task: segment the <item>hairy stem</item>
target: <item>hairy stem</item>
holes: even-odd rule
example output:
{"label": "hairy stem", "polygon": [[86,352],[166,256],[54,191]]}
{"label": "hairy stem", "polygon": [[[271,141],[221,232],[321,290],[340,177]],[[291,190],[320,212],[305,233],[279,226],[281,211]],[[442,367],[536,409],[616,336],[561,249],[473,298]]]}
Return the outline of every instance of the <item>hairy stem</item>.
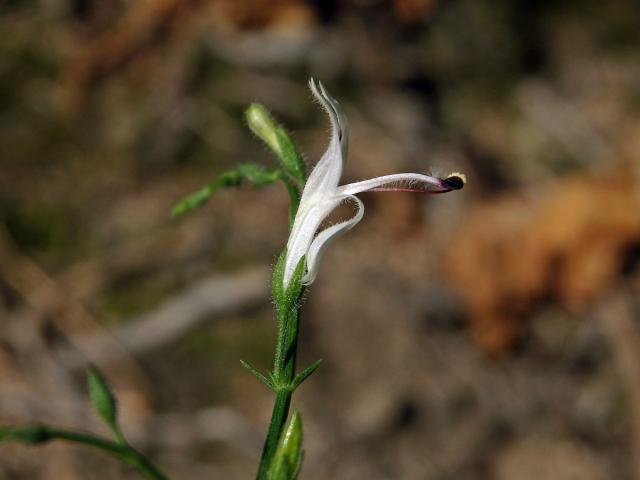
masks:
{"label": "hairy stem", "polygon": [[266,480],[269,467],[275,453],[279,439],[287,419],[293,391],[293,382],[295,374],[296,354],[298,339],[300,312],[299,305],[292,310],[279,315],[279,327],[273,373],[276,381],[276,397],[257,475],[257,480]]}

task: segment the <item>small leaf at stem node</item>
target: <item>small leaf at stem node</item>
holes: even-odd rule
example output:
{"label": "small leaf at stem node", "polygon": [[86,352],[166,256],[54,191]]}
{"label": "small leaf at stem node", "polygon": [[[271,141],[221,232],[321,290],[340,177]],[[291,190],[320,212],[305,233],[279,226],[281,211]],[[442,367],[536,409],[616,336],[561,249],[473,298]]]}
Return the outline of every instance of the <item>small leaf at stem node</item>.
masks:
{"label": "small leaf at stem node", "polygon": [[244,360],[240,360],[240,362],[244,368],[248,370],[251,373],[261,382],[271,390],[275,391],[273,380],[269,372],[266,376],[250,364]]}
{"label": "small leaf at stem node", "polygon": [[124,444],[125,442],[118,423],[117,401],[101,372],[95,366],[91,365],[88,369],[87,373],[88,385],[91,403],[93,407],[98,414],[107,425],[114,435],[118,442]]}
{"label": "small leaf at stem node", "polygon": [[320,365],[323,359],[318,359],[306,368],[297,374],[294,379],[292,383],[292,390],[296,390]]}

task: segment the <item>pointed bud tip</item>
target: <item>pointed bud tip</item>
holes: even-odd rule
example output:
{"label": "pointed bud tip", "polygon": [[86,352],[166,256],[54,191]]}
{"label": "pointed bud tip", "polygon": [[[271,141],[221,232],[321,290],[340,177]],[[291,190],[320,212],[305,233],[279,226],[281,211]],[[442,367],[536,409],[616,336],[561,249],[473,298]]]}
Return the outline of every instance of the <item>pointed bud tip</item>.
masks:
{"label": "pointed bud tip", "polygon": [[260,104],[256,103],[251,103],[245,112],[246,119],[250,127],[260,130],[264,128],[273,128],[273,121],[267,109]]}
{"label": "pointed bud tip", "polygon": [[245,113],[247,123],[250,129],[270,147],[274,150],[278,150],[279,148],[276,132],[277,126],[267,109],[258,103],[252,103],[247,109]]}
{"label": "pointed bud tip", "polygon": [[299,411],[298,410],[294,410],[292,414],[290,422],[291,426],[291,428],[299,430],[302,428],[301,416]]}
{"label": "pointed bud tip", "polygon": [[280,439],[277,454],[283,455],[289,457],[289,461],[294,465],[296,464],[301,452],[303,432],[302,425],[302,420],[299,411],[295,410],[292,414],[288,424],[285,429]]}

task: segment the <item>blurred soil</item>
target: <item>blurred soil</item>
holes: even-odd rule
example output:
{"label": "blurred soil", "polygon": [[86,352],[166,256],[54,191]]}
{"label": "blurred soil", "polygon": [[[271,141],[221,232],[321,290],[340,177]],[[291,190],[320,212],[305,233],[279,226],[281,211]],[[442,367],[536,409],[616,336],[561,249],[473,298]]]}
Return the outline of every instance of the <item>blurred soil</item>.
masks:
{"label": "blurred soil", "polygon": [[[93,361],[105,371],[119,396],[125,433],[177,479],[252,478],[271,409],[272,396],[239,365],[240,358],[267,369],[276,329],[265,280],[287,237],[287,196],[278,186],[222,191],[204,208],[181,220],[168,218],[174,202],[238,162],[270,163],[269,154],[243,125],[242,110],[252,101],[262,102],[289,128],[312,166],[326,147],[328,125],[305,87],[308,77],[320,78],[347,111],[351,141],[343,182],[400,171],[465,172],[469,184],[460,192],[430,197],[377,193],[364,195],[366,218],[329,250],[305,302],[300,351],[302,366],[322,357],[325,362],[294,398],[306,428],[304,479],[557,480],[640,480],[640,267],[640,64],[638,60],[640,11],[632,0],[571,2],[486,0],[338,0],[327,2],[296,0],[143,0],[51,0],[2,3],[0,14],[0,424],[41,421],[105,434],[87,404],[82,368]],[[4,443],[0,447],[0,480],[134,479],[136,473],[99,454],[57,444],[35,449]]]}

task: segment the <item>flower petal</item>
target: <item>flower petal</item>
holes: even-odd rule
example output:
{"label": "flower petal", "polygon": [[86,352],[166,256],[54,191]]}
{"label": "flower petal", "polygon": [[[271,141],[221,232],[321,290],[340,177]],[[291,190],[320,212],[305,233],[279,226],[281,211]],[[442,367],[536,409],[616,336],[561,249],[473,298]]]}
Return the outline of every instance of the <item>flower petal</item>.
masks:
{"label": "flower petal", "polygon": [[352,195],[366,191],[405,191],[419,193],[444,193],[452,190],[451,186],[447,185],[444,180],[437,177],[420,174],[405,173],[382,176],[359,182],[352,183],[338,187],[336,194],[343,195]]}
{"label": "flower petal", "polygon": [[287,256],[286,256],[283,281],[286,288],[301,258],[306,255],[317,231],[321,223],[342,200],[342,198],[331,195],[326,198],[321,198],[313,202],[301,203],[296,215],[287,245]]}
{"label": "flower petal", "polygon": [[305,192],[313,192],[333,190],[338,185],[342,172],[343,164],[346,157],[348,137],[348,127],[345,115],[338,102],[329,95],[320,83],[316,84],[314,80],[310,79],[309,85],[313,94],[328,115],[331,123],[332,132],[330,141],[327,149],[309,176],[305,188]]}
{"label": "flower petal", "polygon": [[336,238],[350,229],[358,223],[362,218],[364,214],[364,206],[359,198],[349,195],[342,198],[342,200],[350,200],[356,203],[358,209],[355,215],[350,219],[340,223],[330,226],[318,234],[310,245],[306,255],[307,272],[302,279],[302,283],[306,285],[312,283],[317,275],[319,266],[319,262],[324,252],[332,240]]}
{"label": "flower petal", "polygon": [[[326,90],[321,82],[318,83],[321,95],[327,103],[329,107],[333,110],[338,128],[337,133],[340,142],[343,159],[343,162],[346,162],[348,146],[349,128],[347,118],[341,106],[336,99],[331,96]],[[332,118],[333,115],[329,114]]]}

